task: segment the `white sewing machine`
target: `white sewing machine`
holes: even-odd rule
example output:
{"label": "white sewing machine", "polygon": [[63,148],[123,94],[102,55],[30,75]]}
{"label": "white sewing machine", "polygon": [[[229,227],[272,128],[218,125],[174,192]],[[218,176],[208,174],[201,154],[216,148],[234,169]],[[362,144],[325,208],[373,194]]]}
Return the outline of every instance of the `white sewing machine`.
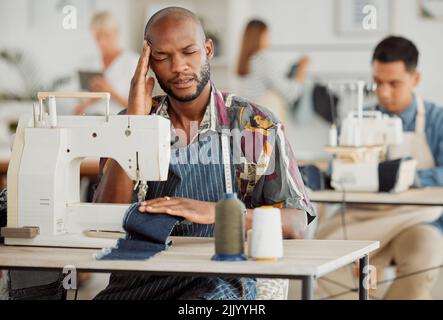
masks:
{"label": "white sewing machine", "polygon": [[[80,162],[86,157],[105,157],[115,159],[133,181],[158,181],[167,179],[170,153],[170,121],[159,116],[109,115],[109,93],[70,93],[38,92],[39,105],[34,105],[34,115],[24,115],[20,118],[14,141],[7,177],[8,192],[7,227],[2,229],[6,245],[22,245],[99,248],[111,246],[116,242],[115,234],[123,235],[122,224],[125,211],[129,205],[123,204],[110,204],[80,203]],[[57,116],[55,98],[106,98],[106,116]],[[49,114],[43,112],[43,99],[48,99]]]}
{"label": "white sewing machine", "polygon": [[[363,95],[364,81],[357,82],[358,92],[358,107],[357,111],[351,111],[342,122],[340,133],[338,141],[338,145],[334,145],[336,140],[326,147],[326,151],[335,155],[332,164],[331,186],[337,190],[369,192],[377,192],[379,189],[379,163],[387,159],[387,152],[390,145],[402,144],[403,138],[403,129],[401,119],[397,117],[391,117],[378,111],[363,111]],[[399,174],[393,191],[398,192],[405,191],[413,184],[416,164],[416,160],[411,159],[402,161],[399,170]]]}

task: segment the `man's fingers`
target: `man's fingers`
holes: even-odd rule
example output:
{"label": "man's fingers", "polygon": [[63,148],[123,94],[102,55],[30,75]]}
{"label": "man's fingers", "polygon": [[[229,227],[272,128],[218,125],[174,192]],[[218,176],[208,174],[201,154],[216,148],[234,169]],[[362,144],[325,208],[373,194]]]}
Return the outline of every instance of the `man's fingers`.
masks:
{"label": "man's fingers", "polygon": [[135,75],[139,74],[145,59],[145,55],[146,47],[147,45],[145,40],[144,45],[142,49],[142,52],[139,58],[136,68],[135,72],[134,76]]}
{"label": "man's fingers", "polygon": [[180,205],[164,205],[166,206],[161,206],[153,207],[149,206],[145,207],[146,212],[160,213],[164,213],[171,210],[184,210],[185,208],[184,206]]}
{"label": "man's fingers", "polygon": [[181,198],[161,197],[159,198],[157,198],[145,201],[142,202],[141,205],[148,206],[161,206],[166,204],[171,205],[175,205],[178,203],[182,202],[184,200]]}
{"label": "man's fingers", "polygon": [[146,48],[144,52],[144,58],[145,70],[146,70],[144,74],[145,78],[146,78],[147,73],[149,69],[149,62],[151,50],[151,47],[148,45],[146,45]]}
{"label": "man's fingers", "polygon": [[180,197],[166,196],[162,196],[164,197],[160,197],[143,201],[140,203],[143,205],[150,205],[164,201],[168,201],[169,203],[184,202],[191,200],[191,199]]}
{"label": "man's fingers", "polygon": [[139,211],[143,212],[160,213],[165,213],[169,209],[177,210],[179,209],[183,209],[187,208],[186,203],[183,198],[178,198],[163,197],[159,198],[153,199],[141,202],[139,207]]}
{"label": "man's fingers", "polygon": [[148,71],[149,61],[150,49],[145,40],[143,49],[138,62],[134,76],[135,81],[139,82],[140,81],[145,80]]}
{"label": "man's fingers", "polygon": [[147,213],[165,213],[169,215],[175,216],[179,216],[189,220],[192,215],[195,214],[194,210],[180,205],[176,206],[159,208],[151,208],[145,211]]}
{"label": "man's fingers", "polygon": [[140,207],[148,207],[153,208],[170,207],[184,204],[180,201],[174,201],[170,200],[172,201],[165,201],[157,202],[153,204],[140,204]]}
{"label": "man's fingers", "polygon": [[140,206],[139,209],[140,212],[155,213],[165,213],[168,208],[169,207],[156,207],[144,206]]}
{"label": "man's fingers", "polygon": [[191,210],[183,208],[177,209],[179,208],[175,209],[171,208],[171,209],[166,210],[166,213],[170,215],[183,217],[183,218],[187,219],[190,215],[191,214]]}
{"label": "man's fingers", "polygon": [[[154,199],[146,200],[141,202],[140,205],[143,206],[155,204],[157,202],[161,201],[162,198],[156,198]],[[165,200],[164,197],[163,200]]]}
{"label": "man's fingers", "polygon": [[178,212],[182,211],[186,209],[184,206],[180,205],[175,205],[169,206],[171,205],[166,205],[164,206],[159,206],[155,207],[149,206],[140,206],[139,210],[140,212],[155,213],[163,213]]}
{"label": "man's fingers", "polygon": [[152,97],[152,94],[155,83],[155,81],[153,77],[149,77],[145,84],[146,93],[147,97]]}

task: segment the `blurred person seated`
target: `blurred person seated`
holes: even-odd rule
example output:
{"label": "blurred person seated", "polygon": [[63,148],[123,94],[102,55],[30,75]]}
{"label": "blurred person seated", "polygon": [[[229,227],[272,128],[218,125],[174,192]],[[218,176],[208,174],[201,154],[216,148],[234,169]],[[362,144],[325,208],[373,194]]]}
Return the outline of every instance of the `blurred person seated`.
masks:
{"label": "blurred person seated", "polygon": [[275,113],[277,117],[282,120],[286,119],[288,106],[293,104],[299,99],[303,92],[303,84],[306,78],[309,63],[309,59],[306,55],[301,58],[293,69],[289,78],[284,74],[279,74],[275,69],[269,56],[270,39],[268,26],[261,20],[254,19],[249,22],[244,31],[237,67],[237,74],[240,78],[239,94],[261,105],[272,106],[271,111]]}
{"label": "blurred person seated", "polygon": [[[376,266],[378,275],[382,276],[384,269],[394,264],[396,268],[396,278],[385,294],[383,299],[431,299],[431,291],[438,280],[439,270],[443,261],[442,212],[442,206],[408,206],[346,205],[346,213],[337,214],[320,225],[317,235],[318,239],[380,240],[380,247],[371,257],[371,264]],[[419,51],[413,42],[403,37],[389,36],[381,41],[375,48],[372,58],[372,72],[378,101],[376,109],[387,115],[402,118],[404,135],[402,144],[390,146],[388,150],[389,158],[394,159],[411,157],[417,160],[415,187],[428,187],[443,186],[443,108],[420,97],[415,90],[420,81],[420,73],[417,68],[419,55]],[[333,287],[319,281],[319,287],[333,295]]]}
{"label": "blurred person seated", "polygon": [[[99,71],[103,72],[104,76],[95,77],[90,81],[89,86],[90,91],[97,92],[107,92],[111,93],[110,114],[115,114],[128,107],[128,96],[131,79],[138,61],[138,55],[131,51],[122,49],[119,44],[119,25],[115,17],[109,11],[103,11],[95,14],[92,19],[90,26],[100,52],[100,56],[95,57],[83,68],[88,68],[88,71]],[[77,115],[83,114],[98,115],[104,114],[105,109],[102,102],[93,99],[89,99],[74,107],[73,113]]]}

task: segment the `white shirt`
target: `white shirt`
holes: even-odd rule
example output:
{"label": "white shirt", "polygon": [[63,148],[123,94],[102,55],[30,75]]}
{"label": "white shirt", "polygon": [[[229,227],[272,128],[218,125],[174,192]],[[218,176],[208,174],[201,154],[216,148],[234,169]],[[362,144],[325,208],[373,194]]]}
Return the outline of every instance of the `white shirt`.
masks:
{"label": "white shirt", "polygon": [[278,92],[289,103],[294,103],[301,94],[301,85],[292,79],[286,78],[284,74],[279,74],[272,65],[269,55],[266,51],[255,53],[250,59],[249,72],[246,76],[240,78],[240,95],[252,101],[256,101],[268,91],[272,90]]}
{"label": "white shirt", "polygon": [[[122,51],[111,63],[104,73],[104,77],[114,89],[119,96],[126,98],[129,96],[130,83],[135,71],[138,62],[139,56],[131,51]],[[105,112],[105,105],[104,101],[97,101],[86,109],[84,113],[91,115],[103,115]],[[86,67],[88,71],[103,71],[103,62],[101,56],[97,56],[88,62]],[[110,105],[110,114],[116,114],[121,111],[124,107],[111,98]]]}

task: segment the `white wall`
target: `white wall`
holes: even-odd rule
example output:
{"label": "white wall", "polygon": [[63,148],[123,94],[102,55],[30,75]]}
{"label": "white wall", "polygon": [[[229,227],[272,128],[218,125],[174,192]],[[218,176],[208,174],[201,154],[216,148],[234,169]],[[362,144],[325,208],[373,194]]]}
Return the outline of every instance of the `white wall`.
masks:
{"label": "white wall", "polygon": [[411,39],[418,46],[420,53],[420,59],[419,66],[422,76],[422,82],[419,91],[425,99],[432,100],[443,106],[443,90],[441,89],[443,81],[443,20],[437,21],[430,21],[420,18],[418,14],[418,6],[417,1],[411,0],[394,0],[394,7],[395,17],[393,21],[393,32],[403,35]]}
{"label": "white wall", "polygon": [[[352,74],[365,74],[370,75],[370,60],[373,48],[386,34],[380,34],[367,37],[340,35],[336,32],[336,20],[338,0],[276,0],[271,2],[267,0],[255,0],[249,2],[250,10],[244,14],[249,18],[259,17],[267,21],[271,28],[271,41],[273,45],[276,67],[284,69],[301,54],[309,54],[312,59],[311,70],[313,74],[335,73]],[[418,0],[385,0],[391,2],[391,9],[389,17],[390,25],[390,33],[405,36],[415,42],[421,52],[419,68],[422,73],[423,80],[419,90],[426,98],[443,105],[443,90],[438,89],[442,81],[443,63],[443,43],[442,39],[443,29],[443,21],[429,21],[419,17]],[[297,49],[305,45],[307,49]],[[298,47],[291,49],[291,44]],[[323,50],[316,50],[319,45]],[[330,52],[324,49],[330,47]]]}
{"label": "white wall", "polygon": [[[224,61],[217,61],[212,68],[214,77],[221,88],[236,91],[234,71],[243,29],[247,21],[253,17],[260,17],[266,20],[270,26],[275,61],[274,66],[283,73],[301,54],[308,54],[312,59],[310,79],[316,81],[326,75],[333,74],[348,77],[370,77],[370,58],[374,46],[384,35],[365,37],[338,35],[336,30],[337,0],[151,0],[88,0],[94,10],[105,9],[112,10],[121,23],[121,42],[124,47],[137,51],[141,48],[143,30],[150,6],[161,4],[178,5],[189,5],[206,17],[207,24],[218,31],[222,36],[222,53]],[[61,29],[61,20],[58,28],[47,29],[37,28],[29,23],[32,5],[41,5],[46,2],[56,3],[58,0],[0,0],[0,50],[6,48],[21,48],[34,58],[42,83],[47,83],[55,77],[73,73],[84,58],[96,52],[94,41],[87,27],[72,32]],[[443,21],[436,22],[426,21],[419,17],[417,0],[386,0],[391,2],[391,33],[401,34],[412,39],[418,46],[421,54],[419,67],[422,73],[422,83],[418,90],[427,99],[443,105],[443,92],[440,88],[443,68],[443,42],[441,38],[443,31]],[[311,118],[307,109],[297,115],[294,131],[290,134],[300,154],[313,154],[321,150],[326,138],[325,124]],[[8,68],[0,63],[0,86],[13,86],[14,76]],[[89,17],[82,17],[81,21],[88,21]]]}
{"label": "white wall", "polygon": [[[141,46],[141,39],[147,11],[150,5],[157,3],[172,4],[190,4],[210,18],[206,21],[222,33],[223,50],[228,60],[228,67],[232,71],[236,61],[242,29],[247,20],[252,17],[262,17],[270,24],[277,68],[284,68],[301,54],[309,54],[312,58],[311,70],[315,74],[330,72],[369,73],[370,69],[369,60],[372,49],[381,36],[362,38],[337,35],[335,25],[336,7],[338,0],[242,0],[184,0],[173,1],[159,0],[155,1],[135,0],[90,0],[96,10],[106,8],[114,12],[122,24],[121,37],[121,45],[138,51]],[[26,49],[28,53],[35,57],[45,79],[51,78],[55,74],[61,74],[75,67],[82,58],[95,52],[95,46],[88,28],[68,31],[61,28],[61,21],[58,29],[42,30],[30,25],[30,7],[47,2],[56,3],[58,0],[1,0],[0,5],[0,48],[13,47]],[[421,52],[420,70],[422,71],[423,81],[420,90],[425,97],[443,104],[443,90],[439,90],[440,74],[443,69],[443,42],[439,39],[443,31],[443,21],[431,22],[421,19],[418,14],[418,0],[386,0],[392,3],[391,21],[393,33],[401,34],[415,41]],[[335,50],[330,52],[316,50],[312,45],[332,46]],[[282,49],[282,45],[308,45],[308,49]],[[347,50],[353,46],[355,51]]]}
{"label": "white wall", "polygon": [[[362,37],[358,36],[341,35],[337,33],[337,23],[336,19],[338,0],[276,0],[271,2],[267,0],[255,0],[249,2],[249,11],[244,14],[243,21],[256,17],[264,19],[271,28],[271,38],[274,66],[283,73],[300,55],[307,54],[311,57],[310,78],[310,83],[327,78],[360,78],[371,79],[370,62],[373,49],[378,42],[389,33],[402,35],[414,41],[420,50],[420,57],[419,68],[422,74],[422,83],[417,90],[427,99],[443,105],[443,92],[440,88],[443,78],[443,43],[441,36],[443,32],[443,21],[426,21],[419,17],[418,0],[385,0],[390,2],[389,32]],[[295,118],[288,119],[288,136],[294,146],[298,158],[309,158],[324,157],[323,147],[327,142],[327,134],[328,125],[320,119],[313,115],[309,105],[309,97],[305,97],[305,103]]]}
{"label": "white wall", "polygon": [[[26,55],[34,61],[41,81],[47,83],[57,76],[71,74],[84,59],[96,53],[96,49],[88,24],[92,11],[79,12],[79,21],[85,23],[79,25],[77,30],[64,30],[62,26],[62,13],[52,28],[44,28],[45,22],[37,20],[31,25],[32,7],[38,5],[45,5],[45,3],[57,3],[57,0],[1,0],[0,5],[0,50],[14,48],[24,50]],[[115,13],[121,25],[121,42],[124,47],[129,46],[129,21],[127,11],[127,1],[121,0],[91,0],[92,6],[95,10],[108,9]],[[0,81],[0,86],[9,81],[3,72]],[[6,66],[2,65],[0,71]]]}
{"label": "white wall", "polygon": [[[200,16],[204,17],[207,26],[222,35],[221,50],[223,57],[214,62],[213,69],[216,77],[225,89],[228,87],[228,74],[230,70],[227,57],[232,54],[230,38],[225,36],[233,34],[232,27],[241,28],[236,21],[229,23],[229,18],[236,14],[236,10],[231,10],[232,14],[228,14],[232,0],[224,1],[212,0],[79,0],[79,28],[75,30],[64,30],[62,26],[63,14],[50,16],[55,21],[50,23],[46,21],[35,21],[35,25],[31,23],[33,8],[37,6],[40,13],[47,7],[51,8],[51,4],[64,3],[58,0],[0,0],[0,49],[16,49],[25,50],[26,56],[35,62],[41,84],[47,84],[56,77],[74,73],[84,60],[93,55],[98,54],[88,23],[94,11],[105,9],[112,11],[119,21],[121,26],[120,35],[121,45],[125,48],[138,52],[142,49],[143,31],[150,11],[161,6],[174,5],[184,6],[193,10]],[[14,74],[12,69],[0,60],[0,74],[5,76],[0,76],[0,90],[6,87],[14,91],[20,91],[21,84],[18,77]],[[40,27],[48,25],[53,27]]]}

